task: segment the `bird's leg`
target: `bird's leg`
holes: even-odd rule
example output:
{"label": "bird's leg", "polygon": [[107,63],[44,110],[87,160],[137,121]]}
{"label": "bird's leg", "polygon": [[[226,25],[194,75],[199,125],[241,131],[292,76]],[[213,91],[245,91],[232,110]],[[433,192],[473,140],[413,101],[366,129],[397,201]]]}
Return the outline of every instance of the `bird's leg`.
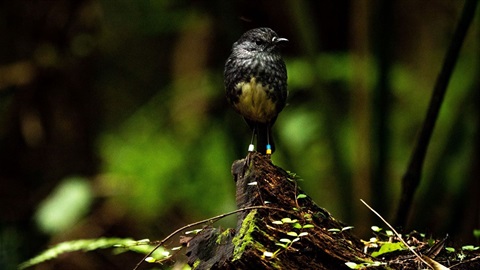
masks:
{"label": "bird's leg", "polygon": [[250,144],[248,148],[248,152],[253,152],[255,150],[254,143],[255,136],[257,127],[255,127],[257,126],[253,127],[252,136]]}
{"label": "bird's leg", "polygon": [[257,129],[256,124],[253,128],[251,141],[249,145],[248,150],[247,157],[245,159],[244,169],[243,172],[245,172],[249,165],[250,161],[250,156],[254,151],[255,150],[254,141]]}
{"label": "bird's leg", "polygon": [[269,157],[272,153],[272,151],[270,143],[270,125],[271,124],[267,123],[267,142],[266,149],[266,153]]}

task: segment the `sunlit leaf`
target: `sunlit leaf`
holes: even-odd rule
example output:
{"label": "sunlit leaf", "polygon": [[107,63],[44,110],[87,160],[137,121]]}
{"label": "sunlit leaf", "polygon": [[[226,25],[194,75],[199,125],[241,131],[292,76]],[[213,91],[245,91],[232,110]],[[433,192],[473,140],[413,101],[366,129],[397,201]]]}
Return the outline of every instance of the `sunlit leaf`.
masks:
{"label": "sunlit leaf", "polygon": [[295,232],[287,232],[287,235],[296,237],[297,236],[299,235]]}
{"label": "sunlit leaf", "polygon": [[377,257],[384,254],[393,252],[395,251],[404,250],[406,249],[405,245],[401,242],[390,243],[388,242],[381,245],[380,250],[376,251],[371,254],[372,257]]}

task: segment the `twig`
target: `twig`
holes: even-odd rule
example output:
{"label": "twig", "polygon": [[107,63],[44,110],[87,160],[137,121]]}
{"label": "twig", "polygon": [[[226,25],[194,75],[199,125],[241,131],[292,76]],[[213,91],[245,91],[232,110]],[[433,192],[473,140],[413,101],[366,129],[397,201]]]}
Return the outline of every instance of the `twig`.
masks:
{"label": "twig", "polygon": [[361,202],[384,222],[394,233],[401,242],[416,256],[419,260],[433,269],[435,268],[433,267],[427,262],[410,246],[405,242],[400,234],[377,212],[371,207],[362,199],[360,199]]}
{"label": "twig", "polygon": [[219,215],[203,220],[192,223],[184,226],[176,230],[169,235],[161,241],[146,255],[137,264],[133,269],[133,270],[137,270],[144,261],[153,254],[153,252],[163,245],[164,243],[174,236],[180,232],[192,227],[202,224],[210,222],[215,222],[227,216],[237,213],[250,210],[257,209],[266,209],[287,212],[291,212],[286,210],[278,208],[271,207],[265,206],[249,206],[251,207],[247,207],[239,209]]}
{"label": "twig", "polygon": [[404,227],[409,213],[415,192],[420,182],[423,165],[428,147],[435,124],[438,117],[439,111],[445,95],[449,81],[458,58],[459,53],[469,27],[474,17],[478,0],[467,0],[463,9],[462,14],[449,47],[440,73],[437,78],[424,122],[417,142],[410,160],[407,170],[402,179],[402,192],[394,224],[398,227]]}

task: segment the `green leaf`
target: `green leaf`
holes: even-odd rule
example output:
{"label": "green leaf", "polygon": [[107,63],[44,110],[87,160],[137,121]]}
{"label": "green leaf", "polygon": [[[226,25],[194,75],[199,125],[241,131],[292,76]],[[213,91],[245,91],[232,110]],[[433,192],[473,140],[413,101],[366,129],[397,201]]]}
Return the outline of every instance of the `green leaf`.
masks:
{"label": "green leaf", "polygon": [[381,262],[375,261],[373,262],[362,263],[358,264],[353,262],[346,262],[345,264],[351,269],[365,269],[369,267],[374,267],[381,266],[382,264]]}
{"label": "green leaf", "polygon": [[299,235],[295,232],[287,232],[287,235],[296,237]]}
{"label": "green leaf", "polygon": [[303,225],[304,230],[305,229],[310,228],[314,228],[314,225],[310,224],[307,224]]}
{"label": "green leaf", "polygon": [[92,188],[89,180],[81,177],[72,177],[64,179],[50,196],[45,199],[39,206],[37,211],[35,214],[35,219],[42,231],[51,234],[61,232],[73,226],[88,212],[93,201]]}
{"label": "green leaf", "polygon": [[297,219],[293,219],[293,220],[289,218],[284,218],[280,220],[284,223],[295,223],[299,221]]}
{"label": "green leaf", "polygon": [[478,247],[476,247],[472,245],[465,245],[467,246],[462,246],[462,250],[469,251],[474,251],[480,249],[480,247],[476,246]]}
{"label": "green leaf", "polygon": [[377,257],[384,254],[392,252],[406,249],[405,245],[401,242],[396,242],[394,243],[385,243],[381,246],[379,251],[376,251],[371,254],[372,257]]}
{"label": "green leaf", "polygon": [[147,257],[146,259],[145,257],[145,262],[151,263],[155,263],[156,261],[156,259],[152,257]]}
{"label": "green leaf", "polygon": [[293,242],[291,240],[286,238],[283,238],[278,241],[285,243],[288,243]]}
{"label": "green leaf", "polygon": [[297,229],[301,229],[302,227],[302,225],[298,223],[294,223],[293,226],[293,227]]}
{"label": "green leaf", "polygon": [[[19,269],[23,269],[53,259],[65,253],[77,251],[81,251],[86,252],[101,249],[112,248],[119,251],[131,251],[143,254],[148,254],[154,247],[147,244],[146,240],[136,241],[131,239],[115,238],[100,238],[96,239],[86,239],[63,242],[56,245],[46,250],[35,257],[19,265]],[[157,259],[165,258],[165,249],[159,247],[151,256],[152,258]]]}
{"label": "green leaf", "polygon": [[266,257],[273,257],[274,255],[274,253],[268,251],[264,251],[263,256]]}
{"label": "green leaf", "polygon": [[297,197],[297,199],[302,199],[307,197],[307,195],[305,194],[299,194]]}
{"label": "green leaf", "polygon": [[371,229],[375,232],[379,232],[383,229],[377,226],[371,226]]}
{"label": "green leaf", "polygon": [[284,223],[281,221],[276,220],[271,223],[278,225],[282,225]]}
{"label": "green leaf", "polygon": [[455,252],[455,248],[451,247],[445,247],[445,249],[446,251],[451,253],[454,252]]}
{"label": "green leaf", "polygon": [[345,264],[351,269],[359,269],[360,267],[364,267],[363,266],[353,262],[346,262]]}
{"label": "green leaf", "polygon": [[311,220],[312,216],[311,214],[307,213],[306,214],[305,213],[303,217],[308,220]]}

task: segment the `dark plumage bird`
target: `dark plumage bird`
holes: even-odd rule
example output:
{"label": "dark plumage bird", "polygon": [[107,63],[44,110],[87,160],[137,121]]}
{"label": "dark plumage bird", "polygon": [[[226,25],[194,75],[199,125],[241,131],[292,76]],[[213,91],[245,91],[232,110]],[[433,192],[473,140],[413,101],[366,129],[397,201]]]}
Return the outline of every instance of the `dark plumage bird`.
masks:
{"label": "dark plumage bird", "polygon": [[[288,93],[287,88],[287,73],[285,64],[279,53],[279,45],[289,40],[279,37],[271,28],[257,28],[245,32],[233,45],[231,54],[225,63],[224,80],[227,100],[233,107],[235,111],[243,116],[257,138],[257,151],[265,154],[271,154],[275,149],[271,129],[279,114],[285,106]],[[271,147],[271,151],[267,150]]]}

